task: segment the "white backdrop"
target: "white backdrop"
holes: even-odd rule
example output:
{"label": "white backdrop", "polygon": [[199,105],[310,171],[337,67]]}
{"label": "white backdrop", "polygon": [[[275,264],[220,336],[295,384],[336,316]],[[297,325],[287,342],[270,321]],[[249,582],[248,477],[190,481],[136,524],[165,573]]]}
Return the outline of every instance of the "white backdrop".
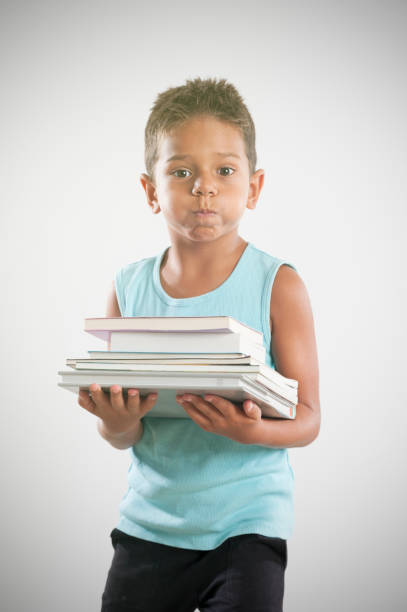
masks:
{"label": "white backdrop", "polygon": [[118,518],[118,506],[127,486],[128,452],[113,449],[97,435],[94,418],[77,406],[75,396],[57,387],[57,369],[63,369],[65,358],[85,355],[86,350],[104,346],[81,330],[84,317],[104,316],[107,291],[116,270],[131,261],[155,255],[170,243],[162,215],[151,216],[141,185],[144,126],[156,95],[168,87],[183,84],[187,78],[217,76],[236,84],[256,123],[258,166],[266,170],[265,185],[256,211],[246,211],[240,234],[260,248],[295,264],[308,289],[314,312],[320,364],[322,419],[320,437],[309,447],[289,450],[296,481],[295,533],[288,543],[285,612],[401,611],[406,609],[405,565],[406,399],[405,381],[406,301],[405,249],[406,191],[406,4],[401,2],[231,2],[156,2],[148,7],[135,2],[21,2],[1,1],[0,59],[2,68],[1,125],[1,423],[2,480],[1,529],[1,608],[7,612],[97,612],[112,553],[109,535]]}

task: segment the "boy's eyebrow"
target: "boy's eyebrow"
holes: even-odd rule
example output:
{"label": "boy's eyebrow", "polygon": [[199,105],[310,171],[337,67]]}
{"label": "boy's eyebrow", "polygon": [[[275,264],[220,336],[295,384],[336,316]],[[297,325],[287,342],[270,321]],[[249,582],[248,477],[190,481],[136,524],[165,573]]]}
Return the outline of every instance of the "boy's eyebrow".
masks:
{"label": "boy's eyebrow", "polygon": [[[166,162],[169,162],[175,160],[182,160],[191,157],[188,153],[183,155],[174,155],[167,159]],[[226,157],[235,157],[239,159],[240,159],[240,156],[235,153],[231,152],[216,152],[215,155]]]}

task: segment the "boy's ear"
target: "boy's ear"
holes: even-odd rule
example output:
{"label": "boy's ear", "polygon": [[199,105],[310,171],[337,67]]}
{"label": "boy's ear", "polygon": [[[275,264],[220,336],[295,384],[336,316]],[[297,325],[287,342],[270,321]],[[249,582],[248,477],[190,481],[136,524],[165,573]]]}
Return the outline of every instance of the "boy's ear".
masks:
{"label": "boy's ear", "polygon": [[147,202],[151,209],[154,214],[158,214],[161,210],[161,209],[158,203],[156,188],[153,181],[149,175],[142,173],[140,177],[140,181],[145,191],[147,199]]}
{"label": "boy's ear", "polygon": [[247,203],[246,207],[250,209],[255,209],[264,181],[264,177],[265,173],[263,169],[259,169],[251,175],[249,183],[249,191]]}

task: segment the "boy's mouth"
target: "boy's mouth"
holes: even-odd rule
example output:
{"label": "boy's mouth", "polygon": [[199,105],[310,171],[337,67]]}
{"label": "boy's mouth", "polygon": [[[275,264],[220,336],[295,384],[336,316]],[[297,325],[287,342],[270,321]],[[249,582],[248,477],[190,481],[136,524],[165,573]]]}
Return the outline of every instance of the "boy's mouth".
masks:
{"label": "boy's mouth", "polygon": [[196,213],[194,214],[203,215],[209,215],[216,214],[216,212],[211,210],[202,209],[194,212]]}

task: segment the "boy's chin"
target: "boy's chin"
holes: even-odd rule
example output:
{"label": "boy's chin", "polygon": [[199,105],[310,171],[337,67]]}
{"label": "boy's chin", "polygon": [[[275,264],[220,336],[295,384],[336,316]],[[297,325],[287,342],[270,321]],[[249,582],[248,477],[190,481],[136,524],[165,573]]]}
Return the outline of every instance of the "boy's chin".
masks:
{"label": "boy's chin", "polygon": [[222,234],[217,232],[206,233],[206,235],[203,231],[202,233],[189,236],[186,238],[192,242],[199,243],[209,243],[219,239],[222,237]]}

